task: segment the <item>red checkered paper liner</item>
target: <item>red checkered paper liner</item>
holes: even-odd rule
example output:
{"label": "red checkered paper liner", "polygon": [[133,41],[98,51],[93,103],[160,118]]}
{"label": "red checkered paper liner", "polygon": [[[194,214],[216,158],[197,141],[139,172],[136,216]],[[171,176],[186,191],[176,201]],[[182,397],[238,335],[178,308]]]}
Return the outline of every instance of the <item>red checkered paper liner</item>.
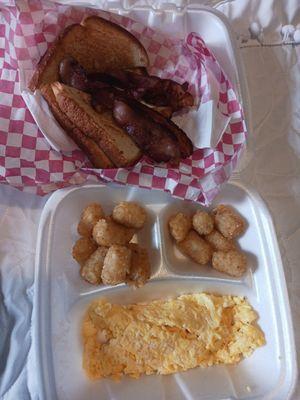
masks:
{"label": "red checkered paper liner", "polygon": [[[23,190],[43,195],[60,188],[89,181],[114,182],[133,185],[144,188],[168,191],[175,197],[196,201],[208,206],[219,191],[222,184],[228,180],[236,164],[246,140],[247,133],[241,105],[233,88],[214,56],[197,34],[191,32],[184,41],[164,36],[149,28],[126,17],[86,8],[68,6],[37,0],[39,1],[12,1],[2,9],[0,20],[0,71],[1,75],[0,88],[0,182],[9,184]],[[68,153],[54,151],[40,132],[24,102],[20,91],[19,74],[20,69],[33,69],[42,55],[61,29],[72,23],[80,22],[86,14],[97,14],[118,23],[136,36],[145,46],[150,58],[150,72],[165,78],[171,78],[181,83],[189,81],[189,89],[198,101],[204,102],[210,100],[210,88],[207,71],[213,75],[219,86],[219,97],[217,106],[222,114],[231,117],[230,121],[216,148],[196,149],[191,157],[181,161],[177,168],[164,164],[156,165],[145,158],[131,168],[123,168],[103,170],[93,169],[83,153],[79,149]]]}

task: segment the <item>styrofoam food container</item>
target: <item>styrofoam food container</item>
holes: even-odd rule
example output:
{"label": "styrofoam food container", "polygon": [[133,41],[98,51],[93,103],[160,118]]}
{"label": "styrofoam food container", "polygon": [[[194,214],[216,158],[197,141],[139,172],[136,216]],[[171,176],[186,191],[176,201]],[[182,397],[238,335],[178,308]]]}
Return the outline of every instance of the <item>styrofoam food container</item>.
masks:
{"label": "styrofoam food container", "polygon": [[[243,399],[288,399],[293,391],[296,379],[295,349],[290,311],[280,255],[271,219],[265,206],[257,194],[237,183],[228,184],[215,202],[232,204],[248,220],[249,226],[246,233],[238,243],[247,252],[250,265],[249,273],[242,279],[231,279],[207,267],[200,267],[182,257],[174,248],[166,231],[166,221],[172,210],[195,209],[200,206],[173,199],[165,193],[153,191],[143,191],[135,188],[90,186],[56,192],[49,200],[44,210],[40,224],[36,265],[36,285],[34,315],[34,339],[42,399],[141,399],[204,399],[208,400]],[[120,384],[107,380],[92,383],[87,380],[81,367],[80,323],[83,313],[89,302],[104,294],[109,300],[127,303],[201,291],[246,296],[260,316],[259,323],[266,335],[267,345],[236,366],[220,366],[204,369],[197,368],[186,372],[168,376],[149,376],[135,380],[125,377]],[[146,205],[150,218],[148,224],[139,237],[141,243],[151,248],[152,272],[151,280],[142,289],[134,290],[122,284],[114,288],[92,286],[80,279],[76,263],[72,260],[71,249],[76,237],[76,225],[82,208],[90,202],[99,200],[107,212],[111,212],[113,205],[121,200],[138,200]],[[199,6],[189,6],[182,9],[164,3],[161,10],[146,6],[136,7],[134,1],[108,1],[96,0],[91,3],[76,1],[77,5],[93,6],[125,15],[163,32],[182,37],[193,30],[201,35],[215,55],[233,84],[244,107],[248,129],[251,133],[251,119],[246,82],[242,63],[226,18],[215,10]],[[74,4],[73,0],[60,3]]]}
{"label": "styrofoam food container", "polygon": [[[142,399],[147,400],[179,399],[194,400],[257,399],[282,400],[290,398],[296,381],[295,348],[289,303],[280,255],[272,222],[267,209],[260,197],[253,191],[236,182],[225,185],[223,192],[216,198],[214,205],[222,203],[234,206],[248,222],[247,231],[238,241],[240,247],[248,255],[249,271],[241,278],[231,278],[208,267],[200,267],[176,251],[167,231],[167,219],[173,211],[193,211],[200,208],[198,204],[175,199],[161,191],[151,191],[128,187],[91,185],[61,190],[54,193],[45,206],[41,219],[38,236],[36,266],[36,286],[34,309],[34,340],[37,359],[37,367],[42,399],[57,400],[107,399],[122,400]],[[258,322],[265,334],[267,344],[254,352],[252,356],[235,365],[198,368],[168,376],[144,376],[137,380],[125,377],[118,383],[108,379],[92,382],[87,379],[82,368],[82,350],[80,331],[83,315],[89,303],[94,299],[104,296],[110,301],[123,304],[203,291],[213,293],[245,296],[260,316]],[[100,201],[106,214],[112,213],[113,206],[122,200],[137,201],[144,205],[147,210],[149,217],[146,225],[138,235],[138,241],[149,250],[152,269],[151,279],[143,288],[135,289],[122,284],[115,287],[93,286],[82,280],[79,275],[79,267],[71,256],[72,246],[77,238],[76,228],[82,210],[89,202]]]}

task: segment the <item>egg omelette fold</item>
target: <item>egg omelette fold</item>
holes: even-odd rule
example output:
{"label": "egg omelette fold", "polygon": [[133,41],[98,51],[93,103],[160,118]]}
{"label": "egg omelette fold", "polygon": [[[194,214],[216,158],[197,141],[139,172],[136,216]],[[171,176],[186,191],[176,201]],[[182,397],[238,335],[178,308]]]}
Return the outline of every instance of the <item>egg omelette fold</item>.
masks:
{"label": "egg omelette fold", "polygon": [[83,347],[83,367],[90,379],[97,379],[103,377],[118,379],[124,374],[134,377],[138,377],[142,374],[169,374],[200,366],[204,367],[222,363],[227,364],[237,363],[244,357],[250,356],[255,349],[265,344],[264,334],[256,323],[257,315],[248,302],[242,297],[212,295],[204,293],[182,295],[174,299],[158,300],[147,303],[141,303],[129,305],[112,304],[102,298],[91,303],[84,318],[82,329]]}

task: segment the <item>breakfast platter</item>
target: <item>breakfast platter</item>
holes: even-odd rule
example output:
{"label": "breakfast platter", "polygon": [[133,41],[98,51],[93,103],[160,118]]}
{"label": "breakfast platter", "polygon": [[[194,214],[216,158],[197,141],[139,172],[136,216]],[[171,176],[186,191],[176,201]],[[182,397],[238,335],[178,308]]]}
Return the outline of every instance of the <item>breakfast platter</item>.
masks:
{"label": "breakfast platter", "polygon": [[290,310],[282,264],[272,220],[263,201],[255,191],[241,183],[235,167],[242,164],[248,136],[251,132],[251,113],[243,67],[229,24],[223,15],[205,6],[173,7],[167,3],[162,9],[122,2],[60,3],[38,0],[28,3],[18,0],[18,16],[5,10],[5,18],[18,45],[15,54],[6,49],[18,68],[18,84],[14,90],[20,98],[20,108],[31,112],[32,132],[24,123],[19,151],[11,152],[5,165],[5,182],[40,195],[54,192],[47,202],[40,221],[37,244],[33,321],[33,340],[41,399],[164,399],[185,400],[264,399],[281,400],[290,398],[296,381],[295,349]]}
{"label": "breakfast platter", "polygon": [[[247,255],[247,270],[243,275],[234,277],[216,270],[208,265],[200,265],[190,260],[178,251],[169,234],[168,221],[175,211],[191,215],[202,208],[195,203],[186,203],[160,191],[148,191],[127,187],[90,185],[58,191],[48,201],[42,215],[37,246],[38,252],[36,261],[35,324],[34,338],[38,364],[37,370],[42,389],[42,398],[53,399],[139,398],[142,392],[145,399],[220,399],[229,398],[260,399],[264,398],[277,399],[288,398],[295,382],[295,353],[288,300],[282,267],[274,230],[270,216],[261,198],[253,191],[237,182],[233,182],[227,185],[212,205],[212,209],[219,204],[226,204],[236,209],[247,223],[244,234],[238,239],[239,248]],[[145,303],[160,299],[175,299],[184,294],[198,294],[202,293],[224,296],[239,296],[233,299],[246,299],[258,315],[257,323],[264,335],[265,344],[254,351],[252,355],[231,365],[222,364],[207,368],[196,368],[170,375],[142,375],[137,379],[124,376],[118,381],[105,378],[90,381],[86,376],[82,366],[83,346],[81,329],[84,317],[91,302],[103,299],[109,303],[123,305]],[[82,210],[92,202],[100,203],[104,212],[108,216],[120,202],[137,202],[148,212],[145,226],[137,234],[137,243],[148,251],[151,269],[149,281],[139,288],[123,283],[113,286],[100,284],[92,285],[80,277],[78,265],[71,255],[74,244],[78,239],[77,226]]]}

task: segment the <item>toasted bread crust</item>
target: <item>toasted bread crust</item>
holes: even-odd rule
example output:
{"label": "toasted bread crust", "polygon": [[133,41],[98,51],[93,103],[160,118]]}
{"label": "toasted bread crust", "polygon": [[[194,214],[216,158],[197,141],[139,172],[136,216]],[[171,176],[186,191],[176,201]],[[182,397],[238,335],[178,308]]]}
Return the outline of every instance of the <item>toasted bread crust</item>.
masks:
{"label": "toasted bread crust", "polygon": [[93,109],[91,105],[87,104],[81,100],[77,90],[57,82],[51,85],[54,94],[57,102],[60,108],[75,125],[79,129],[89,137],[98,143],[103,150],[117,167],[124,167],[133,165],[141,157],[141,153],[139,149],[131,139],[114,121],[110,111],[106,111],[99,113]]}
{"label": "toasted bread crust", "polygon": [[96,142],[89,138],[82,132],[78,128],[74,128],[68,132],[70,136],[74,141],[83,151],[91,162],[94,167],[98,169],[103,169],[116,168],[112,162],[106,155],[101,148]]}
{"label": "toasted bread crust", "polygon": [[[149,62],[147,53],[143,46],[133,35],[123,28],[118,25],[97,16],[86,17],[82,24],[73,24],[64,29],[58,37],[50,46],[39,62],[35,72],[28,86],[32,92],[44,84],[51,83],[59,80],[59,76],[58,71],[60,62],[65,56],[69,55],[73,57],[89,72],[102,72],[106,70],[118,68],[124,68],[147,67]],[[103,45],[103,50],[101,55],[101,48]]]}
{"label": "toasted bread crust", "polygon": [[103,169],[108,168],[114,168],[114,165],[111,161],[96,142],[83,134],[61,110],[55,98],[54,94],[50,85],[45,85],[41,87],[41,91],[51,110],[55,118],[66,132],[74,141],[84,152],[87,156],[95,168],[99,168]]}
{"label": "toasted bread crust", "polygon": [[[96,112],[89,103],[89,95],[78,91],[74,97],[70,96],[63,89],[63,84],[58,90],[59,72],[59,65],[63,58],[69,55],[79,62],[87,72],[102,72],[112,69],[134,69],[147,67],[149,62],[147,53],[142,44],[130,33],[125,29],[114,23],[97,16],[91,16],[84,19],[81,24],[72,24],[64,29],[50,46],[37,65],[36,70],[29,84],[30,91],[40,89],[56,119],[69,135],[86,154],[96,168],[104,168],[125,167],[134,164],[141,156],[141,152],[128,135],[116,124],[110,111]],[[84,96],[87,100],[83,101]]]}
{"label": "toasted bread crust", "polygon": [[32,91],[34,91],[40,86],[41,82],[42,74],[51,59],[58,50],[59,46],[59,42],[60,40],[58,37],[50,46],[39,61],[36,67],[36,69],[29,83],[28,88]]}
{"label": "toasted bread crust", "polygon": [[58,62],[57,63],[57,67],[53,71],[53,81],[58,81],[59,76],[58,72],[58,68],[59,62],[63,59],[65,55],[62,47],[61,42],[65,36],[75,28],[80,26],[80,24],[71,24],[63,30],[53,42],[52,42],[47,50],[41,58],[38,63],[34,74],[32,77],[28,87],[32,92],[43,85],[52,82],[44,81],[43,82],[43,78],[46,70],[50,68],[49,65],[52,62],[57,58]]}
{"label": "toasted bread crust", "polygon": [[140,59],[138,65],[134,65],[133,68],[138,67],[147,67],[149,64],[149,60],[148,55],[144,47],[138,39],[132,34],[124,28],[117,24],[103,18],[93,15],[95,16],[90,16],[85,18],[82,22],[81,24],[86,27],[90,27],[90,24],[92,29],[97,29],[97,27],[99,22],[104,26],[110,27],[112,29],[119,32],[122,35],[127,37],[139,48],[140,52]]}

